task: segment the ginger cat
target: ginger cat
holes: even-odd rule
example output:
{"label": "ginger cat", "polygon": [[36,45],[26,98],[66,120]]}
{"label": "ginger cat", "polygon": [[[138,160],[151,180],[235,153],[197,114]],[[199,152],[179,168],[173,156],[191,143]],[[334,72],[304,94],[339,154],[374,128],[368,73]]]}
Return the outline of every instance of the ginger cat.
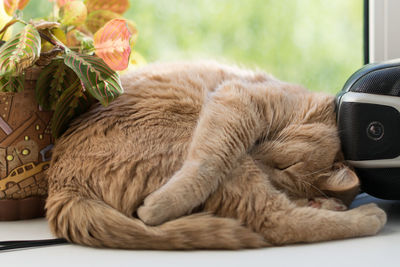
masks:
{"label": "ginger cat", "polygon": [[121,77],[125,93],[107,107],[98,105],[72,123],[69,130],[56,143],[49,172],[49,195],[46,206],[48,220],[53,233],[72,242],[90,246],[135,249],[226,249],[251,248],[302,242],[313,242],[376,234],[385,224],[386,216],[383,210],[372,204],[348,210],[343,203],[349,204],[358,191],[359,181],[354,172],[343,163],[336,127],[334,97],[319,93],[311,93],[299,86],[280,81],[262,72],[254,72],[211,62],[153,64]]}

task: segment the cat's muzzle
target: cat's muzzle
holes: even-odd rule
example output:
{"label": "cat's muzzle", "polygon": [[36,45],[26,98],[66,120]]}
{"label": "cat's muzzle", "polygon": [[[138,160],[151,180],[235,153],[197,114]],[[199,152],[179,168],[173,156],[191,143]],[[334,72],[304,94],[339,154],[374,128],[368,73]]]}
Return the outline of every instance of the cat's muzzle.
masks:
{"label": "cat's muzzle", "polygon": [[381,63],[366,65],[351,76],[346,83],[336,99],[337,122],[344,155],[348,163],[353,166],[361,181],[362,189],[374,196],[387,199],[400,199],[400,60],[393,60]]}

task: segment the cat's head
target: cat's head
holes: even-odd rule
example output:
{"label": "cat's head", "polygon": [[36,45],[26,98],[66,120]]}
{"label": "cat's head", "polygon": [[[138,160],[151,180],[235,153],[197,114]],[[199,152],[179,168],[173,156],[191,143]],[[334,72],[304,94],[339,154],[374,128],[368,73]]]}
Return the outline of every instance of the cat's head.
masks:
{"label": "cat's head", "polygon": [[346,204],[350,204],[359,190],[359,180],[357,176],[345,162],[341,150],[340,140],[338,134],[333,97],[319,94],[311,94],[304,98],[304,103],[298,107],[297,116],[282,128],[268,136],[255,152],[259,161],[267,167],[272,183],[293,198],[334,197],[341,199]]}

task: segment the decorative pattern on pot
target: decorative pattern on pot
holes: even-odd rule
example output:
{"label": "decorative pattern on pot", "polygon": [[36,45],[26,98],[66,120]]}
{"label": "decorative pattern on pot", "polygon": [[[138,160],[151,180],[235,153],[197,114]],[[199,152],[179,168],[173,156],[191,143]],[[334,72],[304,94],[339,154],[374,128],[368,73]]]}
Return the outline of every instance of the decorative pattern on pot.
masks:
{"label": "decorative pattern on pot", "polygon": [[[33,74],[34,77],[26,77],[24,91],[15,93],[9,92],[1,92],[0,95],[0,220],[12,220],[26,218],[27,215],[21,214],[10,216],[6,208],[10,205],[10,200],[17,201],[11,204],[23,210],[25,208],[18,205],[27,204],[27,197],[36,203],[41,206],[33,208],[39,211],[37,214],[31,214],[27,217],[35,217],[44,215],[43,207],[44,201],[47,195],[47,181],[45,175],[45,171],[49,166],[53,141],[50,129],[50,123],[52,112],[43,111],[36,101],[35,96],[34,85],[37,74]],[[18,201],[24,199],[26,200],[20,203]],[[37,201],[38,197],[41,201]]]}

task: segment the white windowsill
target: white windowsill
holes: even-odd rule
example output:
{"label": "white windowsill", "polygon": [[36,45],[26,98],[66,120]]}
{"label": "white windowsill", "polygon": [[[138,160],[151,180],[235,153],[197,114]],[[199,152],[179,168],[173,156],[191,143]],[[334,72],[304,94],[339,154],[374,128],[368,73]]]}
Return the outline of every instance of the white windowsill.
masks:
{"label": "white windowsill", "polygon": [[[379,200],[361,195],[353,204],[357,206],[361,203],[376,202],[388,212],[388,223],[383,230],[377,236],[319,243],[315,244],[303,244],[291,246],[238,251],[135,251],[104,249],[97,249],[72,245],[65,245],[5,252],[0,254],[0,260],[1,266],[44,266],[59,267],[66,266],[70,267],[83,266],[138,266],[142,267],[155,266],[187,266],[194,267],[198,266],[207,267],[215,266],[222,267],[227,266],[231,267],[236,266],[316,266],[320,267],[335,266],[399,266],[400,240],[400,202]],[[0,222],[0,240],[39,239],[52,238],[45,219],[37,219],[28,221],[6,222]]]}

